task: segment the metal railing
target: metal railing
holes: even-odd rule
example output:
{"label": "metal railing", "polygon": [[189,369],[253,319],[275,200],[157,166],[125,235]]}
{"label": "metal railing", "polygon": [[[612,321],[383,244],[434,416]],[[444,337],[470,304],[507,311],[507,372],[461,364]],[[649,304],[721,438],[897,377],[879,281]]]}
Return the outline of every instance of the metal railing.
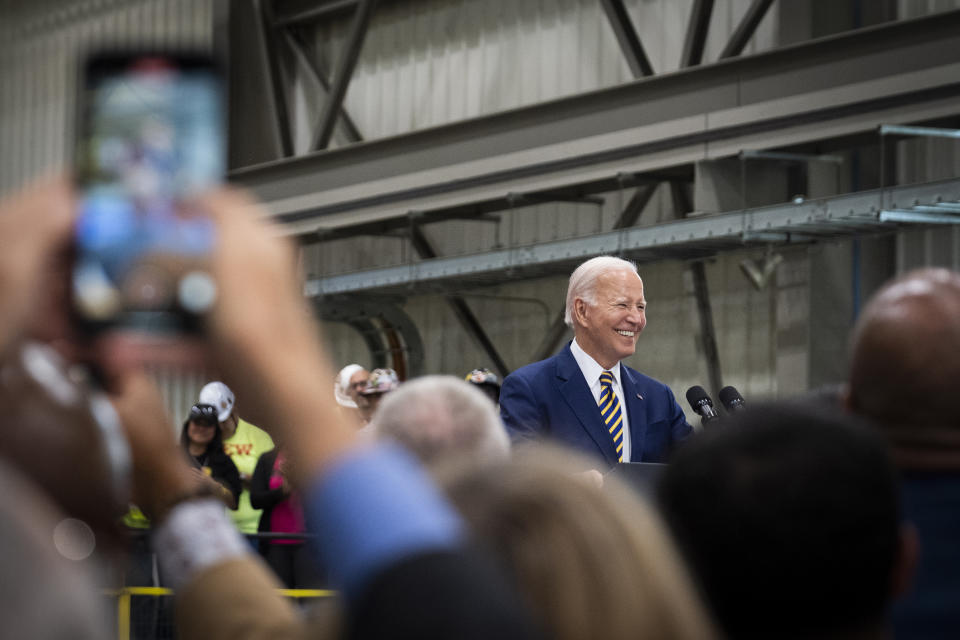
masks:
{"label": "metal railing", "polygon": [[[104,595],[116,598],[116,640],[144,640],[168,637],[175,637],[175,631],[169,608],[164,611],[158,607],[154,608],[154,612],[160,611],[160,615],[155,615],[151,621],[138,621],[133,614],[132,600],[136,597],[162,598],[175,596],[174,590],[165,587],[130,586],[114,589],[103,589]],[[335,597],[338,592],[327,589],[277,589],[276,593],[299,601]]]}

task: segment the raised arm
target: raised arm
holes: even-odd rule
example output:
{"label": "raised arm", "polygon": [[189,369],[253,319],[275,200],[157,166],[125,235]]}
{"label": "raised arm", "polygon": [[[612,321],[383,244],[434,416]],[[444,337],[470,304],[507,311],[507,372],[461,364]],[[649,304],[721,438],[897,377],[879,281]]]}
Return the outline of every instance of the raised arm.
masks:
{"label": "raised arm", "polygon": [[224,189],[204,201],[222,233],[213,269],[220,291],[208,329],[223,370],[235,373],[226,380],[244,401],[244,412],[256,422],[270,424],[272,433],[290,454],[311,531],[316,534],[318,558],[346,599],[350,636],[405,637],[519,638],[537,635],[518,596],[498,570],[469,549],[461,520],[420,466],[399,447],[360,444],[356,424],[337,409],[333,393],[318,393],[317,389],[332,389],[334,376],[320,342],[320,332],[301,294],[292,248],[265,219],[265,213],[241,193]]}

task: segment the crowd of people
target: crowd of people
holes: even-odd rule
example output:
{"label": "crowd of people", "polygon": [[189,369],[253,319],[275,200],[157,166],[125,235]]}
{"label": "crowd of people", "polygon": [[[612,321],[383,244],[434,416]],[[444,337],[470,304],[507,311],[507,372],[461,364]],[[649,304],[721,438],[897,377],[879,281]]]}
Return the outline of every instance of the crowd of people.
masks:
{"label": "crowd of people", "polygon": [[[223,377],[204,386],[175,440],[159,391],[124,344],[108,340],[78,348],[49,285],[69,244],[73,196],[67,184],[52,180],[0,206],[0,343],[4,439],[0,452],[3,570],[4,633],[10,637],[107,638],[94,581],[81,563],[85,540],[122,549],[113,523],[131,502],[150,520],[151,540],[167,584],[175,590],[176,631],[179,638],[685,638],[950,638],[960,634],[960,555],[954,550],[960,517],[960,446],[950,387],[960,369],[960,274],[938,269],[909,273],[884,287],[866,307],[852,334],[850,379],[837,402],[801,398],[749,407],[702,431],[689,424],[668,386],[620,362],[633,354],[647,319],[643,283],[634,264],[611,256],[591,259],[570,275],[566,319],[574,338],[555,357],[521,368],[502,381],[487,370],[401,381],[391,369],[348,365],[335,375],[300,291],[291,251],[249,197],[228,188],[210,194],[201,202],[218,228],[218,243],[210,265],[219,292],[204,325],[212,365]],[[307,619],[277,589],[324,584],[338,592],[318,616]],[[608,472],[623,463],[666,463],[649,500]],[[70,366],[76,358],[98,364],[100,389]]]}

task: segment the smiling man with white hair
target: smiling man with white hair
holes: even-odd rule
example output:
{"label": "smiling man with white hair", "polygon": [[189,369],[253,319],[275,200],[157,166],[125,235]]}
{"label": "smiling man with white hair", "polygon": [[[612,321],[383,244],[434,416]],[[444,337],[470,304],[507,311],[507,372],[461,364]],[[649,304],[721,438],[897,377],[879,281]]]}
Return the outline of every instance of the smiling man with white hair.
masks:
{"label": "smiling man with white hair", "polygon": [[501,416],[514,441],[546,437],[599,457],[611,466],[619,462],[664,462],[674,444],[686,438],[692,431],[668,386],[623,365],[619,361],[634,354],[638,337],[646,325],[646,301],[642,282],[633,263],[610,256],[601,256],[582,263],[570,277],[567,295],[565,321],[574,330],[574,340],[555,356],[520,368],[505,379],[501,391]]}

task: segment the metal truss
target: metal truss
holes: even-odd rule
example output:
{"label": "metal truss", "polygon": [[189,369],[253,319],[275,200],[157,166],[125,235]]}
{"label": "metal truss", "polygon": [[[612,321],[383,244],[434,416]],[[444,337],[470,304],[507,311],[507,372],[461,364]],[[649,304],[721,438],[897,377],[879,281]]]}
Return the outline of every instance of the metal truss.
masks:
{"label": "metal truss", "polygon": [[634,27],[627,10],[622,0],[599,0],[607,16],[625,58],[635,78],[654,75],[654,70],[646,54],[641,41]]}
{"label": "metal truss", "polygon": [[[310,148],[311,152],[328,149],[338,122],[342,125],[348,143],[358,142],[363,139],[355,123],[342,106],[378,0],[331,0],[315,2],[313,7],[292,11],[286,6],[292,3],[275,0],[252,0],[253,13],[258,24],[261,62],[269,89],[265,94],[273,120],[275,137],[278,142],[280,156],[285,158],[294,156],[294,147],[289,99],[292,94],[292,75],[301,67],[322,89],[326,96],[321,109],[316,115]],[[316,22],[340,16],[345,13],[352,14],[350,30],[331,78],[304,27]],[[233,10],[242,11],[239,2]],[[283,63],[293,59],[297,64]]]}
{"label": "metal truss", "polygon": [[[295,58],[326,93],[326,99],[316,116],[310,151],[327,150],[338,120],[342,120],[348,143],[363,140],[355,125],[343,108],[343,101],[364,42],[377,0],[314,0],[310,2],[283,0],[251,0],[259,24],[262,65],[266,72],[269,90],[265,94],[273,119],[280,157],[292,157],[294,153],[289,102],[291,79],[284,69],[283,58]],[[636,78],[651,76],[655,73],[623,0],[598,0],[605,13],[627,63]],[[349,32],[331,81],[318,62],[318,55],[304,35],[309,28],[322,21],[346,16],[353,16]],[[713,8],[713,0],[696,0],[691,10],[680,67],[700,65]],[[774,0],[754,0],[720,55],[720,59],[738,56],[752,37]]]}
{"label": "metal truss", "polygon": [[543,200],[586,196],[691,173],[694,161],[734,156],[744,149],[774,150],[815,141],[871,133],[881,124],[908,124],[960,114],[960,11],[890,24],[712,65],[462,122],[234,171],[230,179],[251,188],[291,234],[321,240],[331,234],[365,233],[364,226],[400,225],[412,214],[421,222],[486,215],[515,207],[518,196]]}
{"label": "metal truss", "polygon": [[905,226],[960,224],[960,179],[919,185],[900,186],[700,217],[690,217],[653,226],[627,228],[604,233],[454,258],[439,258],[393,267],[369,270],[311,280],[305,284],[305,294],[312,297],[353,292],[373,292],[399,295],[459,291],[474,287],[497,285],[509,280],[567,274],[573,266],[590,257],[603,254],[623,255],[641,263],[670,259],[699,260],[723,252],[748,248],[807,243],[844,236],[892,232]]}

